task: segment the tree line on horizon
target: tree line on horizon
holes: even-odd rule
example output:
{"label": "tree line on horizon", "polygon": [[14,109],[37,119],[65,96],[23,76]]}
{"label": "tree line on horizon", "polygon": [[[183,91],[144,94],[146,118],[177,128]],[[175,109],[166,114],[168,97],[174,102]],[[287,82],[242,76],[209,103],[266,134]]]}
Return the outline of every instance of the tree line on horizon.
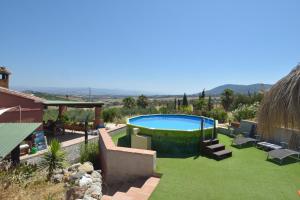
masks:
{"label": "tree line on horizon", "polygon": [[[198,94],[198,98],[194,99],[190,99],[185,92],[181,98],[174,98],[174,100],[159,100],[155,99],[151,100],[145,95],[141,95],[136,98],[132,97],[127,97],[122,100],[122,107],[108,107],[104,109],[101,116],[105,122],[126,123],[126,118],[130,116],[149,114],[191,114],[213,118],[222,123],[229,121],[239,121],[243,119],[251,119],[255,117],[260,102],[262,101],[263,93],[257,93],[239,94],[230,89],[225,89],[219,98],[208,96],[207,98],[205,88]],[[64,119],[68,122],[81,122],[86,120],[93,121],[93,110],[74,109],[76,110],[68,110]],[[44,120],[56,120],[57,114],[57,110],[47,110],[44,116]]]}

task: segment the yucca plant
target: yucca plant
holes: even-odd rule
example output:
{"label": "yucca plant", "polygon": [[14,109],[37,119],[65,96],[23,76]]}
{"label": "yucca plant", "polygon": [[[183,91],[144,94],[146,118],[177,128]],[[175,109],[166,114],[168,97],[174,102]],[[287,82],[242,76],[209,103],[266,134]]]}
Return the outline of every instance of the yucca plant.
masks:
{"label": "yucca plant", "polygon": [[65,161],[65,153],[61,148],[61,146],[58,140],[57,139],[53,139],[55,140],[52,140],[50,145],[49,150],[44,156],[42,162],[42,166],[45,167],[48,172],[48,179],[50,179],[56,169],[61,169],[64,167]]}

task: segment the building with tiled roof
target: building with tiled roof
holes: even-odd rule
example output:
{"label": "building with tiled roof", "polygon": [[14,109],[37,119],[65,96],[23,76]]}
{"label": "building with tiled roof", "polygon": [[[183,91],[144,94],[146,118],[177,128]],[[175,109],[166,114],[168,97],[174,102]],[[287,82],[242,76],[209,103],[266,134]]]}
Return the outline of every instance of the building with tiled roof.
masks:
{"label": "building with tiled roof", "polygon": [[27,94],[9,89],[9,77],[11,73],[9,71],[6,67],[0,67],[0,109],[4,108],[8,108],[15,107],[15,109],[11,109],[0,116],[0,123],[7,122],[20,122],[20,118],[22,122],[37,122],[39,123],[43,121],[43,117],[44,99],[39,98],[33,95]]}

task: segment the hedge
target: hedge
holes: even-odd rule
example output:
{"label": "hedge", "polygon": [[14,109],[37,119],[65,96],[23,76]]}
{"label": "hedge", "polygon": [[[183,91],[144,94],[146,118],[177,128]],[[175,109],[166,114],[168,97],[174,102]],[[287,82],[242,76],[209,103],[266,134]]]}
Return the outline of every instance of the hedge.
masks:
{"label": "hedge", "polygon": [[[199,152],[201,138],[201,130],[193,131],[166,130],[150,129],[142,127],[138,127],[127,123],[127,128],[128,134],[132,134],[132,128],[139,128],[140,130],[139,136],[140,135],[150,136],[152,140],[152,149],[156,151],[160,154],[194,154]],[[213,128],[205,129],[204,132],[206,138],[211,137],[212,132]]]}

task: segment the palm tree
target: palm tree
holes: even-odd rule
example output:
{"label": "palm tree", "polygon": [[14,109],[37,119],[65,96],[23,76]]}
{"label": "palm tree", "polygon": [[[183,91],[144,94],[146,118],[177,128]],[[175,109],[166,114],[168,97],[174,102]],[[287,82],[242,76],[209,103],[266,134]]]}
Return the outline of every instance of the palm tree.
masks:
{"label": "palm tree", "polygon": [[48,152],[44,155],[41,165],[45,167],[48,172],[48,179],[50,179],[56,169],[61,169],[64,167],[65,161],[65,154],[63,150],[62,151],[61,146],[58,140],[57,139],[53,139],[51,142]]}
{"label": "palm tree", "polygon": [[138,97],[137,102],[138,107],[142,108],[146,108],[148,105],[149,104],[148,99],[146,96],[142,95]]}
{"label": "palm tree", "polygon": [[136,105],[135,99],[132,97],[127,97],[123,99],[124,107],[130,109],[135,107]]}
{"label": "palm tree", "polygon": [[233,90],[229,89],[225,89],[221,96],[221,100],[223,107],[226,111],[230,111],[229,110],[231,107],[233,103],[234,99],[234,94]]}

